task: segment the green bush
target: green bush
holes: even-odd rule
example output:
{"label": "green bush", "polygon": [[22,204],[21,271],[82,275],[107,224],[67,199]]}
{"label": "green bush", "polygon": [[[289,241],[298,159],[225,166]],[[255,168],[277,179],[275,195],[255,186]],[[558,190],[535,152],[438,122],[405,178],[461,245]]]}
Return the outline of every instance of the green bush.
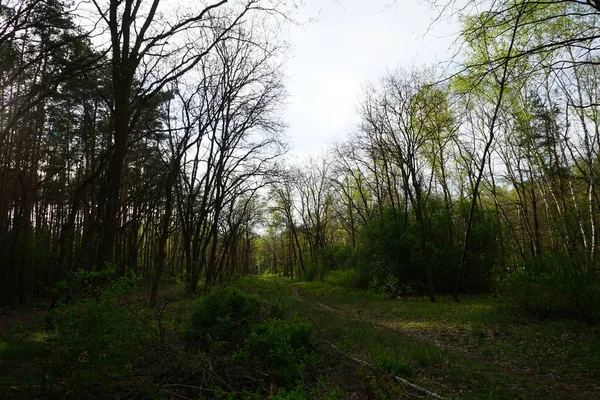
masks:
{"label": "green bush", "polygon": [[196,302],[185,335],[189,343],[210,358],[213,363],[228,365],[228,369],[237,368],[246,369],[249,376],[257,373],[268,374],[280,388],[293,389],[305,374],[313,359],[311,353],[311,325],[303,323],[294,324],[280,319],[283,315],[281,307],[264,301],[255,295],[234,288],[216,289],[205,297]]}
{"label": "green bush", "polygon": [[249,335],[251,326],[261,321],[261,307],[262,303],[257,296],[251,295],[234,288],[227,288],[223,289],[216,289],[206,296],[197,301],[192,312],[189,324],[185,332],[186,339],[207,352],[217,350],[223,347],[227,349],[231,345],[235,346],[242,342],[244,338]]}
{"label": "green bush", "polygon": [[306,281],[316,281],[314,280],[324,281],[330,272],[342,269],[348,269],[354,256],[353,250],[350,246],[342,244],[332,244],[332,245],[322,250],[315,259],[308,262],[307,268],[303,278]]}
{"label": "green bush", "polygon": [[405,226],[402,216],[394,215],[390,209],[384,209],[379,216],[375,217],[365,228],[358,241],[355,253],[355,264],[358,271],[358,283],[362,288],[387,293],[392,296],[407,295],[406,289],[422,286],[424,275],[418,259],[418,238],[415,231],[416,226],[411,225]]}
{"label": "green bush", "polygon": [[589,273],[577,273],[568,265],[578,261],[549,255],[535,257],[525,262],[522,268],[508,276],[506,281],[509,297],[514,305],[527,313],[539,318],[558,317],[565,317],[582,319],[591,322],[600,322],[600,309],[596,306],[600,301],[600,280],[596,275]]}
{"label": "green bush", "polygon": [[322,280],[324,277],[326,272],[325,271],[322,264],[317,259],[309,261],[303,278],[305,281],[312,282],[318,280]]}
{"label": "green bush", "polygon": [[131,293],[135,288],[135,281],[123,278],[99,293],[98,298],[91,298],[74,306],[59,305],[52,315],[56,334],[52,349],[52,374],[72,388],[85,388],[102,385],[108,388],[114,379],[130,374],[136,361],[143,356],[144,346],[155,338],[155,331],[147,324],[152,320],[151,316],[132,306],[120,303],[124,296]]}
{"label": "green bush", "polygon": [[414,376],[414,370],[405,360],[393,357],[388,356],[378,359],[374,362],[374,366],[386,372],[402,377],[410,377]]}
{"label": "green bush", "polygon": [[278,384],[283,387],[292,387],[305,374],[311,359],[309,353],[311,346],[310,342],[312,329],[311,325],[304,323],[293,324],[282,320],[275,319],[254,326],[246,341],[246,346],[249,357],[271,373]]}
{"label": "green bush", "polygon": [[341,270],[331,271],[325,276],[325,281],[334,285],[347,288],[360,288],[362,285],[360,272],[356,269],[348,269],[346,270]]}
{"label": "green bush", "polygon": [[331,271],[333,271],[346,268],[349,262],[353,255],[351,246],[343,244],[333,244],[322,251],[321,259],[321,263],[323,267],[325,274]]}
{"label": "green bush", "polygon": [[[493,271],[498,265],[502,263],[500,248],[500,233],[501,227],[494,208],[477,208],[474,216],[469,244],[469,249],[463,274],[463,289],[470,292],[488,292],[492,290],[495,283]],[[460,259],[460,255],[462,251],[464,232],[463,228],[460,232],[460,236],[455,249],[446,258],[455,260],[454,268],[452,268],[452,276],[455,277],[455,271]],[[468,209],[471,207],[466,205],[464,201],[460,203],[460,215],[465,225],[468,218]]]}
{"label": "green bush", "polygon": [[[426,285],[421,240],[421,230],[411,211],[397,211],[384,207],[379,209],[361,232],[353,250],[343,246],[334,246],[324,251],[323,262],[317,265],[307,274],[309,278],[319,277],[325,273],[325,279],[335,284],[385,293],[393,297],[425,294]],[[437,293],[451,293],[455,287],[461,256],[465,225],[469,210],[468,202],[458,203],[455,212],[448,210],[442,200],[430,198],[426,205],[425,216],[427,229],[426,248],[434,289]],[[485,292],[490,290],[494,281],[491,273],[496,265],[499,253],[498,244],[499,227],[493,209],[478,209],[474,217],[468,256],[463,273],[462,290]],[[337,269],[331,266],[343,265],[343,269],[356,270],[352,273],[331,273]]]}

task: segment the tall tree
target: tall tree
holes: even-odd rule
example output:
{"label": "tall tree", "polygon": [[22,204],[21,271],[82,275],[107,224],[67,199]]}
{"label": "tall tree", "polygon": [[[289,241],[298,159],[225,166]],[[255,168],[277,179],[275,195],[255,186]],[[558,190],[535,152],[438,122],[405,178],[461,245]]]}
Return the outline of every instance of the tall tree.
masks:
{"label": "tall tree", "polygon": [[199,10],[191,11],[179,16],[175,22],[167,18],[169,5],[159,0],[148,2],[141,0],[111,0],[107,7],[94,0],[97,11],[110,34],[110,45],[113,91],[112,98],[113,148],[106,174],[108,180],[102,226],[103,230],[98,259],[99,265],[112,261],[118,222],[117,218],[120,201],[119,195],[122,184],[123,171],[131,129],[140,120],[142,107],[169,83],[189,72],[220,43],[240,40],[237,29],[252,12],[262,12],[273,10],[259,0],[247,0],[228,8],[226,0],[202,6]]}

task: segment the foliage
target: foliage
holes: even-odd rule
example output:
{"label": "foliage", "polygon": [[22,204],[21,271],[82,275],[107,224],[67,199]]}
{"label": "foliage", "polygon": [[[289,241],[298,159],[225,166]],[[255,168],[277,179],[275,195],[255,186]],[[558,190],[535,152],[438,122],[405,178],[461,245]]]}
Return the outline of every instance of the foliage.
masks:
{"label": "foliage", "polygon": [[291,389],[308,374],[309,366],[317,362],[312,355],[311,333],[312,329],[310,324],[289,322],[281,319],[282,315],[280,307],[260,300],[258,296],[246,293],[238,289],[229,287],[215,290],[197,301],[190,317],[189,324],[185,332],[185,339],[195,348],[217,361],[228,355],[232,361],[241,362],[253,371],[262,371],[269,374],[280,387]]}
{"label": "foliage", "polygon": [[338,286],[348,288],[359,288],[364,285],[362,285],[360,280],[361,278],[360,272],[355,268],[346,269],[331,271],[325,277],[324,281],[332,284]]}
{"label": "foliage", "polygon": [[114,379],[131,374],[136,362],[142,357],[147,350],[146,346],[156,338],[156,331],[150,315],[137,307],[126,303],[126,298],[136,290],[135,279],[121,278],[101,292],[97,298],[90,298],[75,305],[60,305],[52,314],[55,327],[55,336],[52,346],[52,366],[51,373],[57,381],[60,381],[73,390],[87,389],[101,385],[109,390]]}
{"label": "foliage", "polygon": [[206,296],[197,301],[192,312],[188,326],[185,332],[185,338],[201,351],[212,351],[231,348],[227,346],[239,346],[243,339],[249,335],[251,326],[265,318],[261,313],[262,303],[257,296],[247,294],[235,288],[216,289]]}
{"label": "foliage", "polygon": [[291,387],[308,375],[310,368],[315,361],[310,354],[312,325],[305,323],[294,323],[273,319],[253,327],[252,332],[246,340],[245,348],[249,359],[259,363],[259,367],[272,373],[277,383],[283,387]]}
{"label": "foliage", "polygon": [[[469,292],[490,292],[494,287],[496,277],[494,273],[498,265],[502,263],[500,246],[501,236],[500,231],[501,227],[494,209],[488,206],[484,205],[476,208],[471,229],[471,236],[468,249],[463,281],[464,289]],[[449,249],[440,259],[440,264],[451,262],[447,267],[451,274],[448,279],[455,278],[455,271],[460,255],[460,249],[463,245],[462,236],[464,232],[464,226],[468,217],[468,202],[462,201],[457,204],[459,222],[456,223],[456,233],[460,239],[453,249]],[[440,276],[439,280],[444,280],[445,276]]]}
{"label": "foliage", "polygon": [[[0,7],[0,86],[3,102],[0,121],[0,303],[16,309],[23,303],[51,296],[48,332],[31,334],[22,325],[0,339],[0,361],[9,371],[0,386],[49,393],[49,397],[97,396],[130,378],[139,366],[162,350],[147,396],[170,396],[162,385],[177,374],[192,382],[202,376],[211,396],[218,398],[273,395],[280,384],[279,398],[319,397],[304,384],[310,368],[322,361],[311,325],[284,318],[284,304],[294,306],[296,315],[316,319],[321,337],[334,338],[356,353],[363,351],[376,367],[420,379],[424,370],[464,383],[475,369],[453,367],[453,358],[432,344],[464,328],[468,331],[447,349],[478,347],[491,358],[511,354],[523,369],[539,359],[520,356],[529,347],[551,352],[538,341],[558,341],[551,323],[565,324],[566,342],[577,327],[599,323],[600,281],[598,231],[600,225],[598,63],[599,2],[506,0],[481,2],[462,18],[466,67],[448,80],[431,70],[395,71],[365,89],[357,132],[329,156],[286,171],[276,160],[285,152],[279,106],[285,94],[279,54],[286,46],[270,37],[271,17],[288,18],[278,2],[248,0],[231,7],[220,1],[177,22],[164,12],[164,0],[150,13],[116,0],[99,5],[100,20],[81,26],[68,1],[8,1]],[[297,302],[275,290],[252,280],[245,289],[217,289],[165,325],[160,307],[150,310],[127,301],[139,287],[137,274],[153,284],[153,305],[164,280],[185,281],[188,295],[194,295],[201,279],[209,286],[262,269],[315,282],[299,286],[324,303],[346,308],[332,314]],[[564,364],[590,375],[599,345],[579,339],[558,351]],[[499,281],[516,312],[508,317],[492,297],[468,298],[460,306],[449,304],[443,293],[491,293]],[[113,53],[96,48],[86,27],[107,28],[111,24]],[[347,320],[371,306],[391,319],[385,323]],[[380,377],[367,375],[372,384],[372,397],[391,397]],[[402,332],[425,339],[414,343],[374,328],[396,329],[399,318]],[[521,343],[498,339],[511,329],[523,336]],[[438,302],[436,310],[416,297],[425,293]],[[537,326],[548,330],[542,339],[531,333]],[[278,182],[265,202],[263,187]],[[144,28],[134,35],[125,34],[139,22]],[[252,378],[248,384],[232,384],[241,376]],[[167,346],[165,329],[177,338]],[[477,393],[478,397],[496,397],[495,392]],[[489,382],[473,377],[486,390]],[[568,358],[585,358],[581,366]]]}
{"label": "foliage", "polygon": [[360,238],[356,251],[356,265],[360,274],[359,284],[364,288],[369,288],[396,296],[422,290],[423,282],[423,275],[417,260],[418,242],[414,224],[406,226],[399,216],[394,215],[392,209],[383,209],[381,214],[372,221],[365,229]]}
{"label": "foliage", "polygon": [[523,267],[509,275],[506,284],[510,298],[516,307],[537,318],[559,317],[566,318],[578,318],[591,322],[600,322],[600,311],[596,305],[600,302],[600,281],[595,274],[586,273],[574,274],[569,266],[571,264],[579,265],[582,260],[571,260],[563,257],[549,256],[539,256],[528,260]]}
{"label": "foliage", "polygon": [[317,280],[321,281],[325,280],[327,275],[332,271],[335,271],[346,268],[349,263],[351,262],[354,255],[351,247],[345,244],[339,243],[334,243],[320,250],[315,259],[311,259],[307,266],[307,270],[303,278],[307,281],[313,281]]}
{"label": "foliage", "polygon": [[0,242],[0,304],[7,304],[18,295],[19,288],[12,285],[17,279],[25,286],[32,288],[32,293],[39,297],[49,294],[44,291],[44,279],[47,272],[45,268],[52,256],[52,246],[50,233],[40,230],[26,232],[9,231]]}
{"label": "foliage", "polygon": [[[354,252],[347,263],[349,267],[355,268],[357,272],[331,275],[327,280],[344,286],[375,290],[389,294],[393,297],[420,294],[424,292],[425,282],[421,251],[416,222],[396,214],[390,208],[386,208],[364,228]],[[434,286],[441,294],[453,291],[463,243],[451,240],[448,227],[452,227],[454,235],[460,236],[462,216],[455,218],[436,201],[432,198],[427,205],[428,211],[429,240],[427,246],[431,263]],[[492,271],[495,265],[498,251],[496,237],[498,233],[493,215],[488,210],[478,211],[472,234],[472,239],[464,281],[470,291],[488,291],[492,285]]]}
{"label": "foliage", "polygon": [[[114,266],[107,263],[104,268],[94,271],[87,271],[83,269],[78,269],[73,272],[67,274],[66,278],[57,282],[52,289],[52,293],[58,297],[63,291],[68,291],[68,296],[67,301],[73,301],[72,294],[77,292],[84,298],[90,296],[96,298],[104,296],[117,296],[119,291],[123,295],[131,294],[126,291],[128,284],[132,288],[142,283],[142,281],[132,273],[129,278],[124,278],[114,281],[115,274],[115,270]],[[113,280],[113,284],[108,284]]]}
{"label": "foliage", "polygon": [[306,269],[303,279],[309,282],[319,280],[323,280],[324,277],[327,271],[325,270],[324,266],[320,263],[318,259],[316,260],[310,260]]}
{"label": "foliage", "polygon": [[340,243],[335,243],[323,249],[321,257],[321,262],[325,271],[333,271],[341,269],[348,265],[351,260],[353,256],[352,251],[352,247],[346,244]]}

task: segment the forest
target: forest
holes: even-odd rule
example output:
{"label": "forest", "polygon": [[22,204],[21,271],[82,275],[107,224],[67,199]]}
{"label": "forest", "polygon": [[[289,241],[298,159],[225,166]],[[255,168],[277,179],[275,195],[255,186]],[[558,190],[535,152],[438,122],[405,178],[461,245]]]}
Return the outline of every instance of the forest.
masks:
{"label": "forest", "polygon": [[489,399],[591,399],[600,392],[600,68],[600,2],[596,0],[427,0],[433,19],[458,18],[460,25],[456,57],[444,64],[397,68],[365,84],[357,100],[358,126],[322,153],[297,163],[290,159],[285,115],[287,42],[284,34],[301,2],[278,0],[216,0],[178,6],[164,0],[1,0],[0,17],[0,398],[238,399],[385,399],[408,398]]}

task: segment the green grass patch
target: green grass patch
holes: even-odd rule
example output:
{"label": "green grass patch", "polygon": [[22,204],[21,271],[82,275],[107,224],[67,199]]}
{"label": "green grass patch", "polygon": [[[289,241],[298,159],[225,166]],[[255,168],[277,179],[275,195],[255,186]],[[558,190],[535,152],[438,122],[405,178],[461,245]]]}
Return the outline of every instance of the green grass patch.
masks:
{"label": "green grass patch", "polygon": [[[111,288],[97,299],[58,309],[54,316],[54,329],[16,327],[0,339],[0,398],[30,399],[44,395],[58,398],[115,396],[127,393],[147,398],[203,398],[292,399],[315,398],[335,399],[352,398],[390,399],[409,397],[410,390],[395,382],[388,374],[393,374],[449,398],[460,399],[581,399],[594,397],[596,384],[600,379],[600,335],[597,328],[574,320],[531,321],[514,313],[504,299],[491,296],[465,296],[458,304],[442,296],[435,305],[424,298],[391,299],[382,294],[344,289],[327,282],[301,282],[269,276],[240,279],[229,288],[215,289],[208,295],[192,299],[173,292],[168,303],[156,310],[145,308],[144,304],[123,303],[123,295],[129,286]],[[348,357],[353,357],[372,364],[375,369],[361,365]],[[294,299],[294,289],[302,298]]]}
{"label": "green grass patch", "polygon": [[[506,398],[557,399],[586,398],[593,397],[595,382],[599,380],[600,361],[598,328],[573,320],[533,321],[516,313],[505,299],[489,295],[464,296],[457,304],[448,297],[440,297],[437,303],[431,303],[425,298],[391,299],[381,294],[338,287],[327,282],[294,282],[274,277],[263,277],[245,283],[266,293],[270,290],[285,300],[297,319],[312,322],[317,337],[323,342],[335,343],[343,352],[368,362],[383,370],[414,381],[448,396],[471,399]],[[292,288],[296,288],[304,301],[292,300]],[[338,314],[320,307],[316,303],[325,304],[336,309]]]}

